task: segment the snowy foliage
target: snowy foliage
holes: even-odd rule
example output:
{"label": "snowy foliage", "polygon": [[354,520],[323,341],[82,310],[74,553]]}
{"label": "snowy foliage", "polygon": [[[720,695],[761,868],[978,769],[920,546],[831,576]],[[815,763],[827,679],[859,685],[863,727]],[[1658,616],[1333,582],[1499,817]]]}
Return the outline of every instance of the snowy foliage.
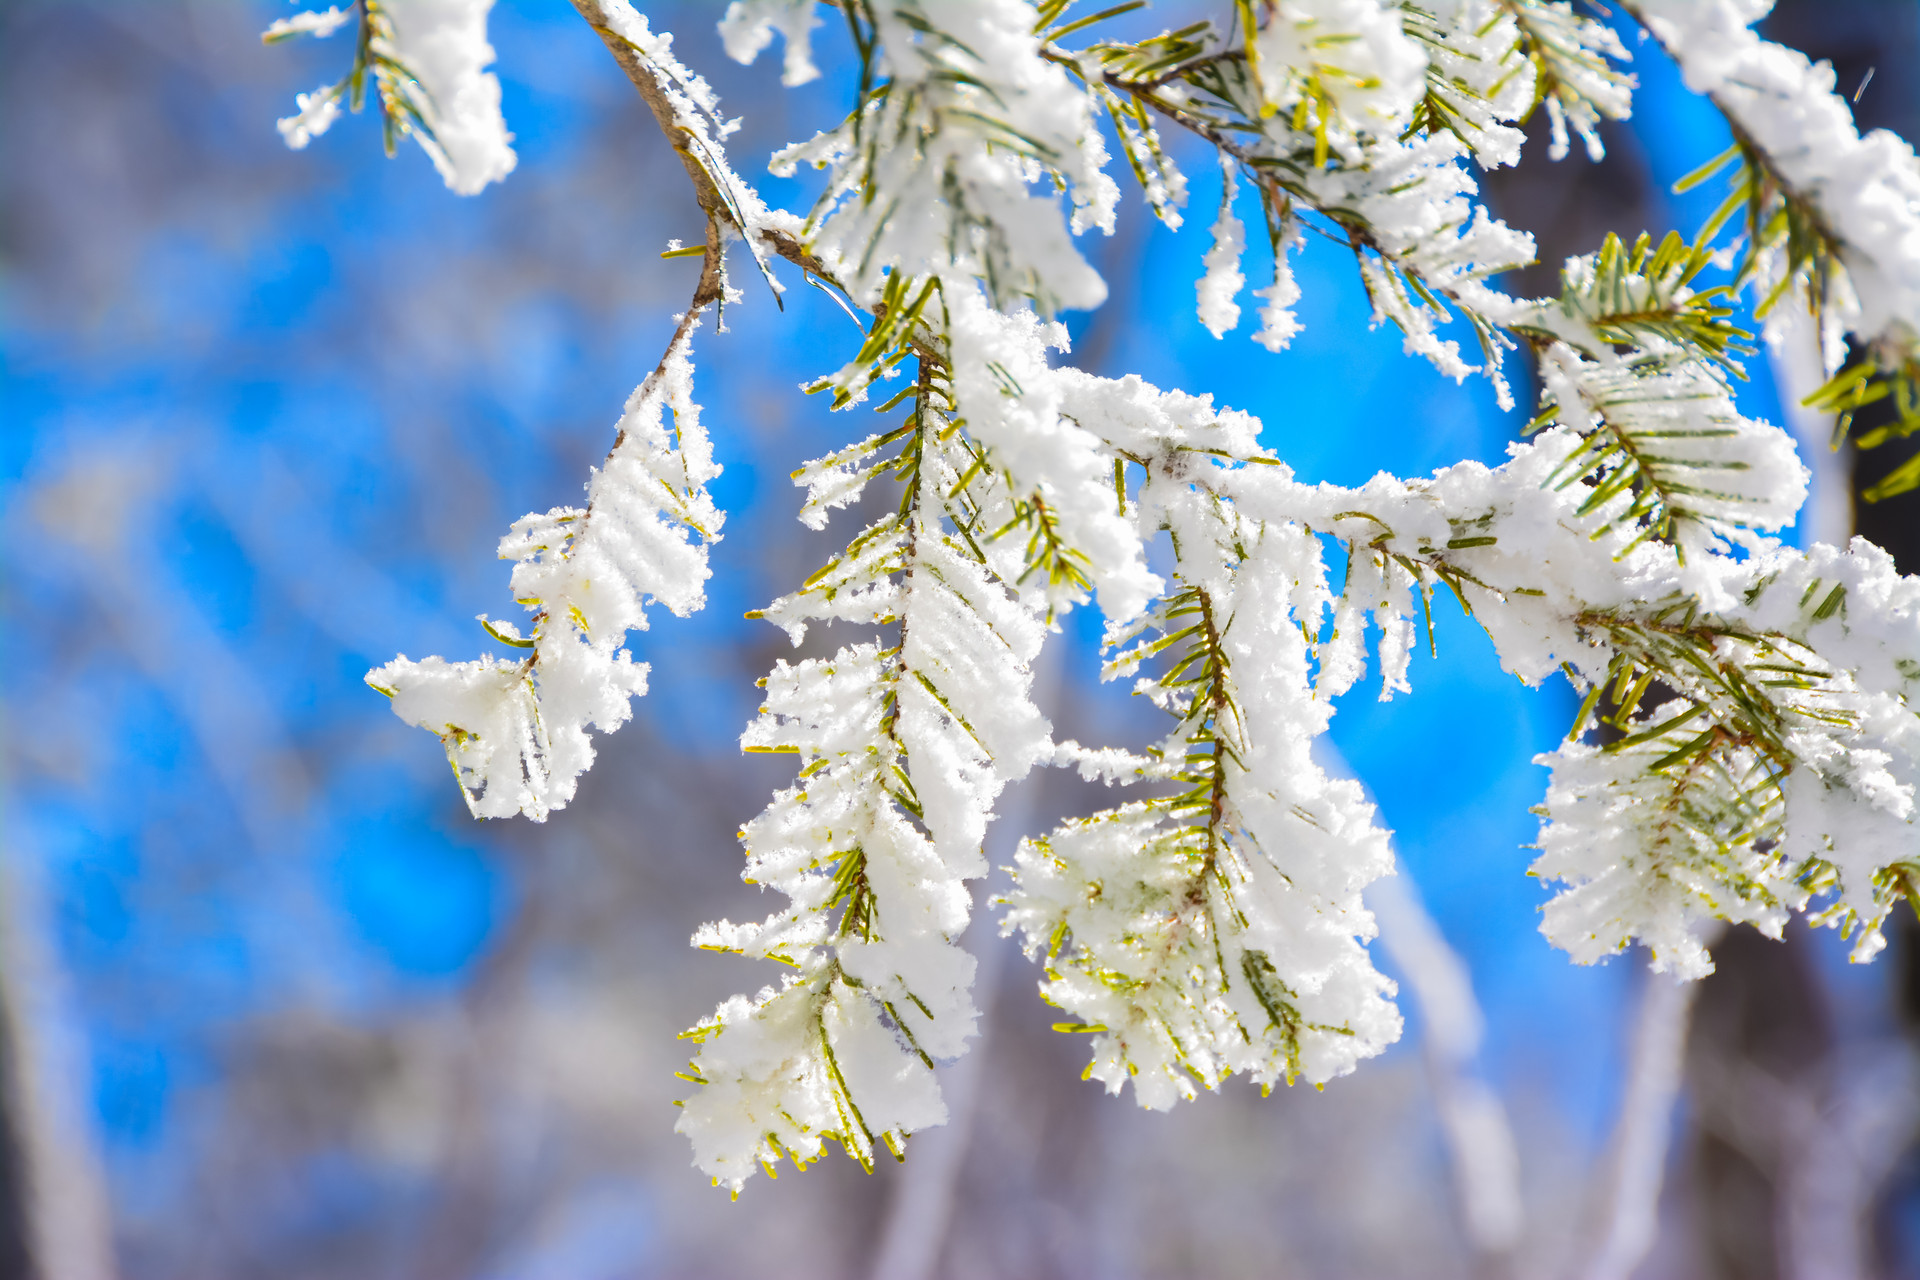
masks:
{"label": "snowy foliage", "polygon": [[492,0],[361,0],[349,8],[303,13],[273,23],[262,38],[271,42],[303,35],[327,37],[357,15],[357,38],[351,69],[343,80],[297,98],[298,113],[278,123],[288,145],[298,150],[326,131],[337,117],[343,98],[353,111],[361,110],[370,78],[390,155],[398,138],[412,135],[427,153],[450,189],[470,195],[512,172],[516,159],[500,108],[500,85],[486,69],[496,57],[485,32]]}
{"label": "snowy foliage", "polygon": [[633,662],[623,647],[629,629],[646,627],[645,602],[655,600],[682,617],[702,607],[708,570],[705,543],[716,539],[724,517],[712,504],[705,485],[720,473],[691,395],[688,323],[659,368],[633,394],[618,425],[614,449],[590,483],[586,509],[564,507],[520,519],[500,544],[500,558],[515,561],[512,585],[515,601],[534,614],[532,635],[523,637],[514,623],[478,620],[497,641],[527,653],[519,662],[397,659],[367,676],[403,719],[440,735],[473,814],[490,818],[522,812],[538,821],[571,799],[577,778],[594,760],[587,725],[611,732],[629,717],[631,697],[646,692],[647,667]]}
{"label": "snowy foliage", "polygon": [[[1734,123],[1734,192],[1698,243],[1613,237],[1565,264],[1558,298],[1514,299],[1489,283],[1535,251],[1480,204],[1475,170],[1517,163],[1523,118],[1544,105],[1558,155],[1630,111],[1633,82],[1619,35],[1560,0],[1223,0],[1219,19],[1134,40],[1093,38],[1119,17],[1070,14],[1071,0],[846,0],[854,110],[773,162],[824,175],[808,215],[772,209],[729,167],[718,101],[625,0],[573,0],[627,72],[685,165],[708,229],[701,284],[663,361],[634,394],[584,506],[526,517],[501,544],[532,631],[482,621],[519,659],[396,661],[369,676],[402,717],[439,735],[475,814],[547,816],[646,686],[625,644],[651,599],[680,615],[698,608],[720,519],[704,488],[716,473],[693,399],[690,335],[707,306],[731,300],[723,254],[738,241],[776,284],[783,259],[871,318],[864,342],[810,387],[844,409],[891,385],[888,426],[799,470],[800,520],[822,530],[878,480],[900,501],[761,615],[795,640],[839,621],[881,633],[772,670],[744,749],[794,755],[797,775],[743,831],[748,877],[786,899],[764,922],[706,924],[695,943],[788,965],[784,979],[700,1022],[680,1126],[705,1173],[737,1192],[757,1165],[814,1161],[830,1138],[863,1163],[946,1116],[932,1068],[961,1054],[974,1027],[973,960],[959,945],[998,794],[1036,766],[1070,767],[1124,789],[1112,806],[1023,841],[1000,922],[1044,968],[1043,994],[1089,1042],[1088,1075],[1157,1109],[1242,1073],[1264,1086],[1341,1076],[1399,1036],[1394,986],[1373,967],[1364,888],[1394,870],[1390,845],[1359,782],[1330,774],[1314,744],[1370,668],[1382,699],[1402,694],[1441,589],[1479,620],[1509,671],[1529,685],[1565,676],[1586,700],[1551,766],[1535,875],[1557,886],[1543,930],[1581,963],[1646,944],[1658,969],[1709,972],[1704,929],[1718,918],[1778,933],[1793,911],[1848,931],[1866,959],[1896,901],[1920,895],[1913,823],[1920,776],[1920,589],[1871,544],[1791,550],[1776,539],[1805,501],[1808,475],[1785,432],[1737,412],[1730,387],[1750,349],[1728,317],[1736,294],[1820,317],[1837,375],[1815,400],[1837,415],[1889,394],[1920,424],[1920,166],[1903,142],[1857,132],[1828,70],[1751,33],[1765,5],[1734,0],[1636,0],[1629,9]],[[1166,139],[1180,134],[1218,159],[1224,187],[1197,289],[1198,318],[1217,337],[1239,324],[1252,206],[1266,231],[1256,343],[1277,352],[1299,329],[1289,255],[1309,229],[1347,245],[1379,321],[1450,377],[1482,371],[1508,405],[1507,354],[1528,353],[1542,411],[1506,461],[1348,487],[1303,484],[1262,443],[1259,421],[1195,395],[1073,370],[1055,310],[1098,306],[1107,291],[1073,238],[1117,219],[1116,153],[1157,217],[1177,226],[1189,185]],[[359,26],[352,71],[281,127],[301,147],[374,83],[389,139],[412,132],[456,191],[471,192],[511,167],[479,0],[364,0],[274,24],[269,39]],[[1106,679],[1126,680],[1168,715],[1166,735],[1142,754],[1057,741],[1031,695],[1035,657],[1063,612],[1097,603],[1107,621]],[[720,23],[728,54],[749,62],[781,37],[789,85],[814,78],[815,6],[802,0],[735,0]],[[1713,237],[1744,208],[1745,245],[1721,249]],[[1846,335],[1869,354],[1838,370]]]}
{"label": "snowy foliage", "polygon": [[[1690,89],[1709,97],[1733,125],[1735,145],[1687,180],[1703,181],[1733,161],[1733,176],[1720,219],[1743,214],[1746,248],[1736,281],[1756,283],[1769,341],[1785,341],[1791,311],[1809,312],[1817,320],[1830,382],[1811,403],[1840,415],[1836,434],[1845,435],[1853,409],[1880,399],[1895,398],[1898,423],[1859,440],[1864,447],[1920,429],[1920,165],[1909,143],[1884,129],[1860,136],[1847,101],[1836,92],[1832,67],[1760,37],[1749,28],[1768,7],[1738,0],[1653,0],[1630,7],[1675,58]],[[1870,501],[1920,487],[1920,460],[1902,465],[1866,495]],[[1864,353],[1845,368],[1848,338]]]}

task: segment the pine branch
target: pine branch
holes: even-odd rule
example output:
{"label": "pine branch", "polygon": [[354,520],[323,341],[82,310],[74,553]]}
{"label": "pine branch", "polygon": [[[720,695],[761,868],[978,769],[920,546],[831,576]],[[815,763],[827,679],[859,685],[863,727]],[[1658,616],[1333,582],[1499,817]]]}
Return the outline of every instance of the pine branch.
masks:
{"label": "pine branch", "polygon": [[[1703,245],[1739,214],[1746,244],[1734,273],[1733,293],[1756,287],[1756,316],[1764,320],[1784,303],[1804,308],[1819,329],[1831,379],[1802,402],[1835,418],[1834,446],[1848,437],[1858,409],[1891,399],[1895,421],[1855,438],[1865,449],[1920,429],[1920,357],[1910,299],[1899,299],[1900,284],[1875,277],[1905,275],[1903,229],[1870,210],[1884,206],[1887,192],[1861,193],[1858,182],[1834,182],[1835,173],[1870,171],[1877,182],[1899,184],[1899,169],[1913,165],[1911,149],[1884,133],[1863,140],[1853,128],[1848,107],[1832,93],[1831,70],[1819,71],[1802,56],[1767,44],[1743,29],[1736,34],[1711,25],[1725,15],[1706,10],[1683,17],[1704,24],[1701,42],[1722,44],[1718,83],[1708,83],[1704,96],[1719,110],[1733,136],[1733,146],[1676,184],[1681,191],[1708,180],[1731,164],[1727,195],[1701,232]],[[1677,22],[1675,13],[1641,0],[1624,7],[1685,68],[1692,49],[1675,45],[1676,37],[1700,35]],[[1920,465],[1898,468],[1863,497],[1875,502],[1920,487]],[[1806,155],[1807,139],[1779,135],[1781,119],[1807,120],[1807,132],[1820,130],[1819,155]],[[1894,295],[1863,323],[1861,298],[1870,290]],[[1859,354],[1843,363],[1841,332],[1851,331]],[[1746,81],[1749,65],[1758,63],[1763,72],[1753,84]],[[1791,113],[1778,110],[1780,99],[1794,103]],[[1891,255],[1892,269],[1880,265],[1882,255]],[[1893,142],[1868,156],[1872,145]]]}
{"label": "pine branch", "polygon": [[741,832],[748,851],[747,878],[786,893],[790,907],[757,925],[710,924],[695,940],[702,946],[786,962],[800,971],[780,992],[730,1002],[696,1030],[704,1042],[689,1077],[702,1086],[680,1122],[705,1170],[737,1191],[756,1161],[770,1167],[784,1153],[803,1165],[831,1138],[865,1164],[879,1143],[902,1157],[907,1134],[937,1120],[940,1103],[931,1072],[935,1059],[957,1057],[974,1016],[968,991],[972,964],[955,942],[967,918],[965,880],[982,873],[978,845],[996,795],[1040,753],[1046,725],[1024,697],[1044,626],[1033,606],[1016,600],[1015,557],[991,558],[966,531],[1010,511],[1004,480],[954,414],[952,374],[902,306],[905,289],[891,295],[853,367],[917,359],[906,422],[796,473],[819,523],[873,479],[888,474],[902,486],[900,506],[871,524],[793,593],[756,613],[800,637],[811,624],[836,619],[895,627],[894,644],[845,646],[830,659],[776,664],[761,717],[743,739],[747,750],[796,754],[799,777]]}
{"label": "pine branch", "polygon": [[1428,59],[1425,91],[1410,120],[1407,132],[1431,135],[1444,131],[1454,136],[1487,167],[1517,163],[1525,134],[1514,126],[1537,104],[1534,93],[1535,72],[1522,31],[1511,14],[1496,10],[1492,20],[1480,23],[1478,10],[1462,5],[1450,27],[1418,4],[1404,8],[1406,31],[1425,47]]}
{"label": "pine branch", "polygon": [[[672,524],[715,542],[723,518],[704,493],[712,460],[689,395],[691,333],[725,289],[719,228],[711,221],[701,275],[660,362],[633,393],[584,509],[560,508],[518,521],[501,546],[501,556],[515,560],[515,599],[533,613],[531,635],[523,637],[514,624],[478,619],[491,638],[526,655],[515,663],[396,660],[367,674],[366,683],[392,701],[396,714],[440,738],[468,806],[475,817],[527,816],[539,822],[571,799],[577,777],[593,758],[584,733],[589,722],[608,732],[626,718],[627,698],[645,693],[646,666],[631,663],[623,647],[628,630],[643,623],[647,595],[682,613],[701,606],[705,548],[670,547]],[[605,693],[581,700],[578,687],[589,672],[604,683]],[[662,423],[663,411],[675,419],[671,437]],[[549,681],[562,692],[550,698]]]}
{"label": "pine branch", "polygon": [[[1442,300],[1460,308],[1472,327],[1488,372],[1505,402],[1509,395],[1497,371],[1510,343],[1498,326],[1510,304],[1483,284],[1488,277],[1532,261],[1531,245],[1483,217],[1470,221],[1464,200],[1457,215],[1406,231],[1387,231],[1369,214],[1368,201],[1401,210],[1456,198],[1462,176],[1451,171],[1452,152],[1428,155],[1391,141],[1343,140],[1338,158],[1332,153],[1324,115],[1292,122],[1263,112],[1256,67],[1244,58],[1188,57],[1178,99],[1169,96],[1159,78],[1130,79],[1131,49],[1095,47],[1095,54],[1112,60],[1101,76],[1105,91],[1132,100],[1136,113],[1158,116],[1201,138],[1241,167],[1259,191],[1275,236],[1276,259],[1284,258],[1278,232],[1292,224],[1296,207],[1321,215],[1354,254],[1378,317],[1392,321],[1406,333],[1408,350],[1426,355],[1447,375],[1459,377],[1471,371],[1453,344],[1434,337],[1432,327],[1450,319]],[[1201,33],[1180,54],[1207,48]]]}
{"label": "pine branch", "polygon": [[1629,115],[1633,77],[1615,70],[1608,60],[1627,61],[1629,56],[1611,29],[1595,19],[1578,15],[1568,0],[1496,0],[1515,21],[1524,50],[1536,68],[1535,106],[1547,105],[1553,129],[1552,159],[1562,159],[1568,150],[1567,126],[1570,122],[1583,141],[1591,159],[1598,161],[1605,154],[1596,128],[1601,119],[1623,120]]}

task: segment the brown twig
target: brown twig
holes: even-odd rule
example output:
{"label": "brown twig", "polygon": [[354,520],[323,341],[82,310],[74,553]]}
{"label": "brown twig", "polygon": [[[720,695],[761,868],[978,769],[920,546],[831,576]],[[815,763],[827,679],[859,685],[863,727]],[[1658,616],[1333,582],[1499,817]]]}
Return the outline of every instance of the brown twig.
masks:
{"label": "brown twig", "polygon": [[[693,149],[693,135],[682,124],[659,78],[639,50],[614,30],[600,0],[570,0],[574,8],[595,31],[638,92],[686,170],[698,202],[709,219],[709,252],[717,240],[715,223],[744,237],[750,233],[738,223],[727,197]],[[759,243],[811,275],[845,293],[844,287],[827,267],[795,237],[779,230],[761,229]]]}

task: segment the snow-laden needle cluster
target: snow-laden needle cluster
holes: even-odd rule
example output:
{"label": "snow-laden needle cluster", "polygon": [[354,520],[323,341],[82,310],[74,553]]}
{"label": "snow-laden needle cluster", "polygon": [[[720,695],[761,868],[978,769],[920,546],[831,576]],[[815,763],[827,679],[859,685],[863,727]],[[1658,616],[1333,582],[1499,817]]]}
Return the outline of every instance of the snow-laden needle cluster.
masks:
{"label": "snow-laden needle cluster", "polygon": [[435,656],[416,662],[402,657],[369,674],[368,682],[391,697],[396,714],[441,736],[470,808],[481,818],[525,813],[537,821],[572,798],[577,778],[594,760],[587,725],[611,732],[629,717],[631,698],[646,691],[647,666],[633,662],[623,646],[629,629],[646,627],[645,603],[651,598],[682,617],[702,607],[708,570],[706,544],[717,538],[724,519],[705,489],[720,472],[693,402],[688,322],[658,369],[634,392],[619,423],[615,446],[589,485],[586,508],[561,507],[518,520],[500,544],[500,557],[515,561],[511,584],[516,602],[534,614],[531,636],[523,636],[513,622],[480,620],[491,636],[526,656],[505,662],[490,657],[453,664]]}
{"label": "snow-laden needle cluster", "polygon": [[[852,111],[773,163],[825,175],[806,216],[769,208],[728,163],[718,100],[625,0],[573,0],[637,88],[684,165],[708,228],[699,286],[663,361],[634,394],[585,505],[522,519],[501,545],[533,629],[482,620],[517,659],[395,661],[369,677],[402,716],[440,736],[476,814],[547,816],[646,684],[625,644],[651,599],[680,615],[698,607],[720,519],[704,488],[717,472],[692,397],[691,333],[708,306],[732,301],[723,254],[739,240],[772,285],[783,259],[870,319],[861,346],[810,386],[843,410],[878,400],[879,430],[797,471],[803,523],[818,531],[877,484],[892,502],[796,589],[757,613],[791,635],[843,621],[880,635],[773,669],[745,749],[794,755],[797,775],[742,832],[750,879],[787,904],[761,923],[708,923],[695,943],[788,965],[784,979],[698,1023],[681,1124],[701,1169],[736,1192],[757,1166],[812,1162],[832,1139],[863,1163],[946,1115],[932,1068],[961,1053],[977,1019],[962,932],[997,796],[1037,764],[1070,767],[1126,790],[1112,806],[1021,844],[1001,920],[1046,970],[1041,992],[1091,1044],[1087,1075],[1161,1108],[1241,1072],[1262,1085],[1338,1077],[1399,1035],[1393,985],[1373,968],[1362,892],[1394,859],[1360,784],[1327,774],[1313,751],[1342,697],[1374,667],[1382,699],[1409,691],[1409,658],[1449,599],[1479,621],[1510,671],[1531,685],[1562,672],[1586,699],[1551,768],[1535,875],[1561,887],[1544,911],[1547,936],[1584,963],[1645,943],[1657,968],[1704,974],[1703,923],[1734,919],[1777,935],[1794,910],[1851,932],[1864,959],[1896,901],[1920,896],[1913,827],[1920,766],[1920,588],[1869,543],[1791,551],[1776,539],[1805,501],[1807,474],[1785,432],[1739,413],[1730,388],[1751,348],[1730,303],[1752,288],[1765,315],[1818,317],[1834,368],[1849,334],[1869,353],[1815,398],[1838,416],[1892,395],[1904,431],[1920,424],[1920,166],[1903,142],[1857,132],[1828,70],[1754,36],[1755,0],[1638,0],[1628,7],[1732,122],[1739,164],[1728,204],[1696,242],[1613,236],[1565,264],[1558,297],[1514,299],[1490,281],[1533,257],[1533,240],[1486,213],[1474,171],[1519,162],[1522,120],[1544,106],[1556,158],[1632,108],[1619,35],[1560,0],[1222,0],[1219,18],[1133,40],[1105,37],[1131,6],[1079,16],[1069,0],[735,0],[719,24],[729,54],[746,62],[783,39],[787,84],[816,78],[815,32],[845,26]],[[1250,223],[1266,230],[1254,341],[1280,352],[1300,327],[1289,255],[1310,229],[1347,245],[1380,322],[1450,377],[1482,373],[1508,404],[1507,355],[1530,355],[1541,411],[1499,468],[1466,461],[1428,477],[1309,487],[1260,444],[1260,423],[1198,396],[1064,368],[1056,309],[1099,305],[1107,291],[1073,236],[1116,223],[1118,154],[1156,217],[1178,224],[1190,186],[1166,139],[1178,133],[1213,151],[1223,182],[1197,289],[1198,317],[1218,337],[1241,323]],[[275,23],[268,38],[359,29],[351,71],[281,127],[301,147],[374,84],[388,136],[418,136],[454,189],[469,192],[511,167],[479,0],[364,0]],[[1033,663],[1056,618],[1097,601],[1109,625],[1105,678],[1126,680],[1168,714],[1166,735],[1142,755],[1057,741],[1031,697]],[[1745,252],[1716,250],[1715,235],[1744,209]]]}
{"label": "snow-laden needle cluster", "polygon": [[347,7],[302,13],[274,22],[262,36],[269,43],[299,36],[327,37],[352,21],[357,32],[350,70],[340,81],[298,96],[296,114],[277,123],[288,145],[299,150],[332,127],[344,102],[355,113],[362,109],[370,83],[389,156],[401,137],[413,136],[430,157],[450,190],[470,195],[510,174],[517,161],[500,108],[501,92],[497,78],[485,69],[496,59],[485,28],[492,0],[358,0]]}
{"label": "snow-laden needle cluster", "polygon": [[[1735,145],[1691,175],[1687,183],[1705,181],[1732,163],[1728,194],[1712,225],[1739,217],[1747,245],[1735,279],[1755,286],[1770,340],[1784,341],[1791,316],[1810,312],[1818,323],[1829,381],[1811,403],[1839,414],[1835,439],[1847,433],[1853,411],[1878,400],[1895,400],[1896,422],[1856,438],[1866,448],[1920,428],[1920,167],[1910,143],[1883,129],[1860,135],[1830,66],[1758,37],[1750,28],[1771,6],[1750,0],[1644,0],[1628,7],[1675,58],[1689,88],[1710,98],[1731,124]],[[1920,461],[1897,468],[1865,496],[1874,501],[1920,487]],[[1847,363],[1849,338],[1862,354]]]}

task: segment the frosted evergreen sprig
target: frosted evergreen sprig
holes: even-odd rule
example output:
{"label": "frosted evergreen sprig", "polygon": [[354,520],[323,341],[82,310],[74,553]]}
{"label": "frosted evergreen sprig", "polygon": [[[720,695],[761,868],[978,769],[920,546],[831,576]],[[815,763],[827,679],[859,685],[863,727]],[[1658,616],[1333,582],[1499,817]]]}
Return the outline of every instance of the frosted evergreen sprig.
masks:
{"label": "frosted evergreen sprig", "polygon": [[787,894],[790,906],[759,925],[712,924],[695,936],[697,945],[785,962],[797,970],[780,988],[733,1000],[688,1034],[702,1045],[686,1076],[701,1088],[686,1102],[679,1128],[692,1139],[700,1167],[736,1190],[756,1164],[817,1159],[823,1140],[838,1140],[855,1159],[869,1164],[881,1145],[900,1156],[906,1134],[945,1119],[932,1064],[958,1055],[977,1015],[969,996],[974,962],[955,942],[970,912],[963,880],[985,871],[978,850],[999,789],[1048,753],[1048,726],[1026,695],[1045,624],[1008,580],[1020,560],[981,554],[978,530],[1008,507],[952,413],[947,377],[932,355],[922,355],[907,420],[863,452],[860,483],[888,471],[902,486],[901,504],[862,531],[798,590],[763,611],[798,640],[810,623],[839,619],[893,627],[895,643],[847,645],[830,658],[778,663],[765,681],[767,704],[742,740],[746,751],[794,753],[798,778],[741,832],[748,849],[747,879]]}
{"label": "frosted evergreen sprig", "polygon": [[[1884,129],[1860,135],[1847,101],[1836,92],[1832,67],[1760,37],[1748,27],[1757,14],[1725,0],[1678,4],[1670,0],[1646,0],[1625,6],[1677,61],[1689,88],[1704,95],[1726,116],[1734,144],[1681,181],[1682,190],[1727,171],[1727,195],[1708,223],[1703,240],[1735,220],[1745,241],[1736,273],[1736,289],[1755,288],[1756,313],[1778,334],[1789,312],[1804,312],[1814,320],[1830,380],[1806,398],[1806,405],[1835,416],[1835,445],[1848,436],[1856,410],[1889,400],[1894,421],[1855,438],[1863,448],[1920,430],[1920,211],[1920,166],[1909,143]],[[1898,467],[1863,496],[1873,502],[1920,487],[1920,464]]]}
{"label": "frosted evergreen sprig", "polygon": [[516,160],[499,106],[499,81],[484,69],[495,59],[484,26],[488,5],[464,0],[353,0],[347,7],[305,12],[275,21],[261,37],[269,44],[303,36],[324,38],[354,20],[356,32],[351,63],[343,79],[297,97],[298,113],[277,122],[287,146],[300,150],[331,127],[343,103],[355,114],[362,110],[370,88],[381,118],[383,147],[391,158],[400,139],[414,137],[451,189],[469,195],[512,172]]}
{"label": "frosted evergreen sprig", "polygon": [[1447,5],[1406,5],[1404,21],[1407,33],[1425,47],[1427,58],[1425,94],[1412,113],[1411,128],[1430,135],[1443,130],[1456,136],[1486,168],[1517,163],[1525,134],[1517,125],[1538,105],[1535,89],[1537,69],[1524,32],[1512,10],[1484,2],[1456,5],[1451,23],[1440,18]]}
{"label": "frosted evergreen sprig", "polygon": [[1065,72],[1040,57],[1032,7],[1015,0],[987,0],[960,6],[896,0],[881,4],[852,0],[841,8],[860,63],[857,105],[841,125],[776,155],[773,170],[787,175],[803,162],[828,171],[828,180],[805,225],[809,244],[863,302],[880,291],[888,270],[913,278],[955,271],[980,279],[996,307],[1024,299],[1044,314],[1062,307],[1091,307],[1105,299],[1105,285],[1080,255],[1046,199],[1028,191],[1033,180],[1044,173],[1074,196],[1073,230],[1098,225],[1111,232],[1117,188],[1103,170],[1106,157],[1085,96],[1072,91]]}
{"label": "frosted evergreen sprig", "polygon": [[702,315],[724,291],[717,227],[713,225],[699,284],[660,364],[631,395],[617,427],[614,446],[588,488],[586,508],[562,507],[520,519],[500,544],[500,557],[514,561],[513,599],[533,615],[530,636],[510,622],[478,619],[494,641],[526,655],[514,662],[399,658],[368,674],[367,683],[390,698],[400,718],[439,735],[469,808],[477,818],[526,814],[537,822],[572,799],[577,779],[595,758],[587,727],[610,733],[629,717],[631,697],[645,694],[648,667],[634,662],[624,647],[629,630],[646,628],[645,603],[657,601],[681,617],[703,607],[708,545],[718,540],[724,519],[706,487],[720,472],[692,395],[691,337]]}
{"label": "frosted evergreen sprig", "polygon": [[1143,532],[1168,530],[1179,568],[1174,589],[1139,619],[1110,631],[1106,679],[1158,668],[1135,685],[1176,720],[1171,732],[1126,771],[1132,780],[1164,785],[1168,794],[1122,804],[1022,845],[1004,921],[1047,966],[1043,997],[1076,1016],[1057,1029],[1094,1036],[1087,1073],[1117,1093],[1131,1079],[1141,1105],[1161,1109],[1242,1071],[1266,1088],[1302,1077],[1323,1084],[1396,1039],[1401,1020],[1389,1000],[1393,985],[1375,971],[1362,945],[1374,932],[1359,891],[1392,867],[1387,840],[1357,784],[1328,776],[1312,758],[1312,741],[1326,726],[1331,705],[1317,696],[1305,618],[1317,619],[1328,598],[1319,543],[1303,527],[1244,520],[1230,500],[1195,481],[1196,470],[1249,445],[1245,415],[1216,415],[1202,402],[1162,396],[1134,380],[1119,383],[1070,377],[1070,401],[1083,421],[1107,424],[1119,461],[1144,473],[1132,511]]}
{"label": "frosted evergreen sprig", "polygon": [[[1656,964],[1696,977],[1711,970],[1695,926],[1711,917],[1752,923],[1776,938],[1789,914],[1816,900],[1815,920],[1857,932],[1856,958],[1868,958],[1884,945],[1878,928],[1903,884],[1886,873],[1911,812],[1914,759],[1911,658],[1896,659],[1884,685],[1867,668],[1838,670],[1822,657],[1891,622],[1901,648],[1912,646],[1916,621],[1910,589],[1855,632],[1845,615],[1852,592],[1884,593],[1888,566],[1862,551],[1851,563],[1827,547],[1808,557],[1777,551],[1758,562],[1728,609],[1711,612],[1682,597],[1653,609],[1594,613],[1580,623],[1616,655],[1605,677],[1593,682],[1567,745],[1542,760],[1554,768],[1536,874],[1570,884],[1547,909],[1546,932],[1580,959],[1612,954],[1636,938],[1652,947]],[[1612,695],[1611,740],[1592,744],[1577,739],[1604,691]],[[1650,707],[1642,699],[1663,688],[1676,695]],[[1595,855],[1595,838],[1617,861],[1607,868]]]}
{"label": "frosted evergreen sprig", "polygon": [[1630,116],[1634,78],[1612,65],[1631,58],[1617,34],[1598,18],[1577,12],[1571,0],[1499,0],[1500,7],[1513,19],[1522,49],[1535,68],[1535,105],[1543,104],[1549,113],[1552,140],[1550,153],[1553,159],[1563,158],[1569,149],[1568,125],[1579,135],[1591,159],[1599,160],[1605,152],[1597,130],[1600,119],[1621,120]]}
{"label": "frosted evergreen sprig", "polygon": [[[1463,377],[1474,370],[1434,328],[1451,320],[1448,304],[1459,307],[1472,327],[1489,375],[1507,398],[1498,368],[1509,343],[1497,327],[1507,302],[1481,282],[1532,259],[1531,238],[1513,233],[1472,205],[1473,180],[1455,163],[1468,149],[1457,132],[1432,122],[1424,135],[1414,122],[1422,97],[1406,91],[1384,97],[1373,87],[1380,77],[1331,67],[1320,55],[1349,44],[1363,44],[1385,66],[1426,73],[1427,56],[1419,42],[1367,5],[1352,32],[1318,18],[1300,29],[1305,14],[1259,26],[1252,5],[1242,5],[1241,25],[1257,32],[1252,44],[1234,50],[1210,27],[1189,29],[1174,66],[1164,66],[1173,53],[1143,60],[1134,47],[1108,41],[1071,60],[1079,67],[1098,59],[1102,91],[1131,98],[1140,114],[1151,113],[1201,137],[1242,170],[1262,201],[1275,265],[1257,340],[1279,350],[1296,327],[1289,308],[1295,293],[1287,260],[1302,212],[1320,215],[1352,249],[1377,316],[1403,329],[1409,351],[1424,355],[1450,376]],[[1460,39],[1466,56],[1481,57],[1478,42],[1461,26],[1440,35],[1431,18],[1422,17],[1429,40]],[[1488,86],[1505,107],[1481,99],[1489,125],[1504,111],[1522,110],[1497,84]],[[1237,271],[1237,254],[1210,256],[1210,272]],[[1455,94],[1474,93],[1462,77]]]}

